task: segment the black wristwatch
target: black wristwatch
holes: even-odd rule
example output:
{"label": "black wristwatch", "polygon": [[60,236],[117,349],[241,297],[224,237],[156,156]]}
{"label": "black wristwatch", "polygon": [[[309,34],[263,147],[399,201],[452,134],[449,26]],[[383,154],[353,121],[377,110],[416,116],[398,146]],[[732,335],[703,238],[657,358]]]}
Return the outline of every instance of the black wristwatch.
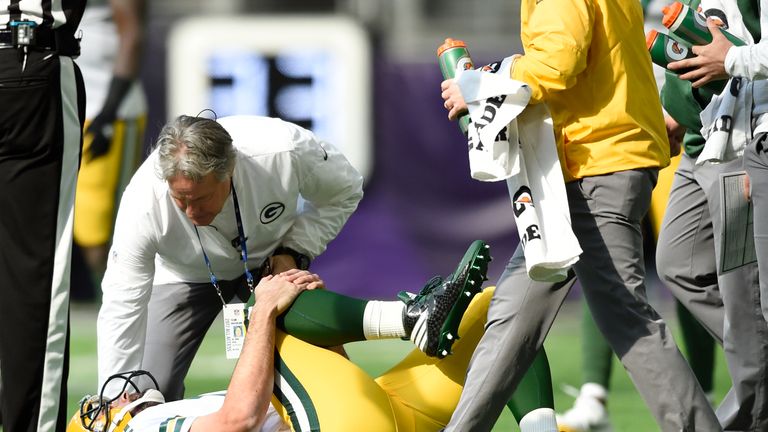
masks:
{"label": "black wristwatch", "polygon": [[308,256],[301,253],[293,249],[286,247],[281,246],[276,249],[272,255],[288,255],[293,257],[298,269],[303,270],[307,270],[311,264],[311,260]]}

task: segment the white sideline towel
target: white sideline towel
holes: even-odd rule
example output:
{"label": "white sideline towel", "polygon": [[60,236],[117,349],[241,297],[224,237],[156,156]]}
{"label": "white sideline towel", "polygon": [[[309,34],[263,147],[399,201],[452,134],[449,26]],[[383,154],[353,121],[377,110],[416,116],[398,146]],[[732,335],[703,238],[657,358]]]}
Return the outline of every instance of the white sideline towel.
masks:
{"label": "white sideline towel", "polygon": [[525,83],[510,79],[508,74],[495,72],[500,71],[508,71],[513,61],[510,56],[499,63],[495,63],[478,70],[456,70],[457,81],[469,110],[472,123],[468,129],[470,171],[472,178],[482,181],[498,181],[511,177],[519,170],[514,164],[518,163],[517,152],[516,141],[507,138],[510,133],[516,136],[516,125],[513,121],[526,107],[530,98],[530,89]]}
{"label": "white sideline towel", "polygon": [[565,186],[555,144],[552,119],[545,104],[528,105],[530,90],[527,84],[508,78],[513,59],[508,57],[499,63],[494,63],[479,70],[464,71],[457,75],[457,81],[470,112],[471,121],[468,130],[470,170],[473,178],[483,181],[497,181],[506,180],[513,208],[513,212],[525,255],[528,275],[535,281],[563,281],[570,267],[577,261],[582,251],[572,230]]}
{"label": "white sideline towel", "polygon": [[702,125],[701,132],[706,141],[704,146],[695,163],[700,166],[706,162],[720,163],[742,156],[748,140],[747,134],[751,133],[751,103],[752,85],[749,81],[735,77],[728,80],[725,88],[719,95],[715,95],[710,102],[700,114]]}

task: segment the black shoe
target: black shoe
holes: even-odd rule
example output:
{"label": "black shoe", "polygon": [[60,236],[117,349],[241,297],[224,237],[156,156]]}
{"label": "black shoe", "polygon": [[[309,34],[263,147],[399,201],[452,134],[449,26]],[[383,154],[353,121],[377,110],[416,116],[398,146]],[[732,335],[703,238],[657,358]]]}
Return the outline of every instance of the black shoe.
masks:
{"label": "black shoe", "polygon": [[403,314],[403,323],[411,341],[429,356],[442,358],[450,354],[452,345],[458,337],[457,331],[462,317],[474,295],[480,292],[482,282],[486,280],[487,265],[491,260],[489,246],[482,241],[476,240],[469,248],[453,273],[444,280],[439,277],[433,277],[417,295],[405,292],[398,293],[399,298],[406,303]]}

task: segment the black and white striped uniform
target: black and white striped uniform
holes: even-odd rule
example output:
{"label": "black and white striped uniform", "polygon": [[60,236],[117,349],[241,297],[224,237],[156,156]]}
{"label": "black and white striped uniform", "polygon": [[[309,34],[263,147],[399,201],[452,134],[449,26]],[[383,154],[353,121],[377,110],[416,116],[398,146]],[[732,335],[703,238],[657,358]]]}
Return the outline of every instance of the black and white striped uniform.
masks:
{"label": "black and white striped uniform", "polygon": [[[83,12],[86,0],[0,0],[0,357],[3,397],[1,408],[4,430],[10,432],[65,431],[67,412],[69,289],[69,267],[72,236],[72,219],[74,195],[80,153],[82,124],[84,113],[84,91],[82,78],[72,58],[77,54],[76,30]],[[26,50],[14,46],[11,37],[11,21],[31,20],[36,24],[35,41]]]}

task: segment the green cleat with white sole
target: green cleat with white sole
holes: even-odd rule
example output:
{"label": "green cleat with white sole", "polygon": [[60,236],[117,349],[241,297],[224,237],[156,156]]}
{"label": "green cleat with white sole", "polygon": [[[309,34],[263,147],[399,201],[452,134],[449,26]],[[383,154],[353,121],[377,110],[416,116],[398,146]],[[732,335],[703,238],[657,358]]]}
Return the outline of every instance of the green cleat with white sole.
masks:
{"label": "green cleat with white sole", "polygon": [[397,295],[406,305],[403,314],[403,322],[411,340],[415,345],[429,356],[442,358],[450,354],[453,343],[459,338],[458,328],[464,313],[475,294],[479,293],[483,282],[487,280],[486,276],[488,264],[491,260],[489,245],[478,239],[471,244],[453,273],[444,279],[437,276],[431,279],[417,295],[403,291]]}

